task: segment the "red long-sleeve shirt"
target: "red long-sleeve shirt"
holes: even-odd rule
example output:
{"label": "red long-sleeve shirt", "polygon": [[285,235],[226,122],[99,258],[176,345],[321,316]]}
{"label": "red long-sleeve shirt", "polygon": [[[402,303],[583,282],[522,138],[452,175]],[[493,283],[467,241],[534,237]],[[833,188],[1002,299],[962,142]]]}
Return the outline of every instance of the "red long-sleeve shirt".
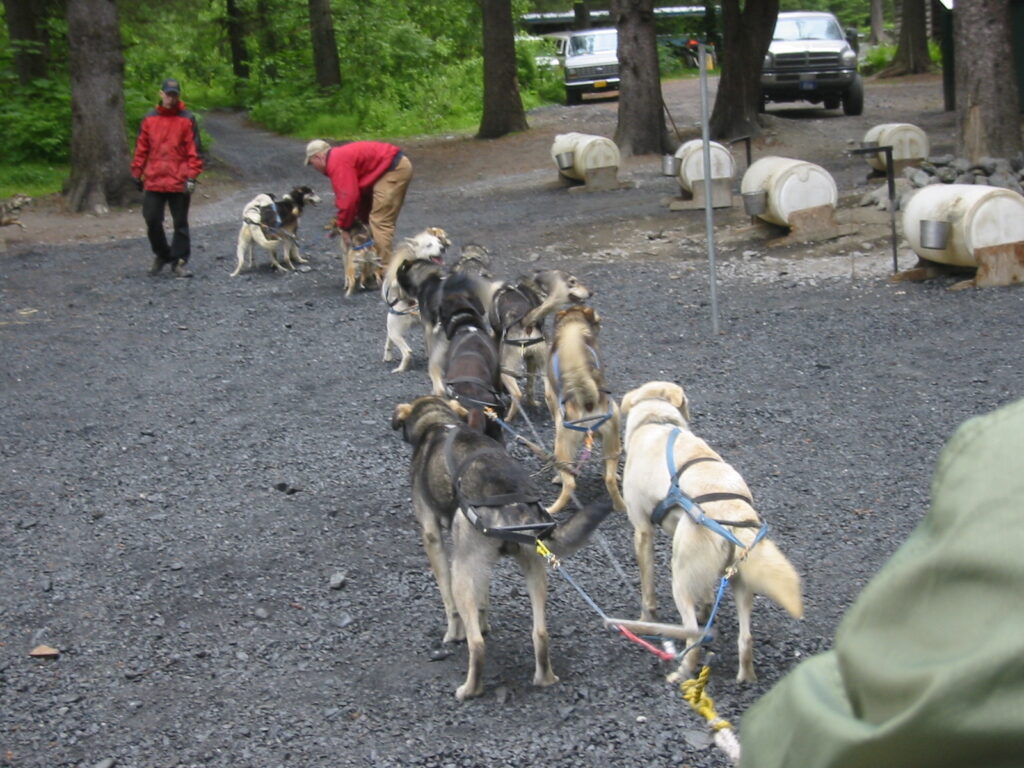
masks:
{"label": "red long-sleeve shirt", "polygon": [[358,141],[331,148],[327,154],[325,173],[330,180],[334,191],[337,210],[336,222],[340,228],[348,230],[357,218],[364,222],[368,221],[372,203],[372,189],[375,182],[390,169],[400,151],[398,147],[387,143],[371,141]]}

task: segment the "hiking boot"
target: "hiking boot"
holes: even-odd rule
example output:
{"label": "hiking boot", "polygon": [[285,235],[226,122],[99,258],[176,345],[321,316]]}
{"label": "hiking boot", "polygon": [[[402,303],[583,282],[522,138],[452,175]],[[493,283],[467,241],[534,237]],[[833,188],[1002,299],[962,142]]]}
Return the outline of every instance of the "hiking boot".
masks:
{"label": "hiking boot", "polygon": [[156,275],[160,273],[165,265],[169,262],[159,256],[156,256],[154,259],[149,272],[150,275]]}
{"label": "hiking boot", "polygon": [[174,263],[173,271],[174,275],[179,278],[189,278],[193,276],[193,272],[187,269],[186,262],[184,259],[179,259]]}

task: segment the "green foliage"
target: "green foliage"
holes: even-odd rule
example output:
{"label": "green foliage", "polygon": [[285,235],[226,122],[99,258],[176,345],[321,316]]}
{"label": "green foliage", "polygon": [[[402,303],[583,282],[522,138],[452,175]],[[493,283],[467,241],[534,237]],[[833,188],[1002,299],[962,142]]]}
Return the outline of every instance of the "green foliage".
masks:
{"label": "green foliage", "polygon": [[6,198],[18,193],[26,194],[32,197],[40,197],[58,191],[69,174],[69,166],[60,164],[54,165],[32,162],[17,162],[10,165],[4,163],[3,173],[0,177],[0,198]]}
{"label": "green foliage", "polygon": [[[483,85],[481,11],[479,0],[332,0],[332,13],[341,62],[342,86],[324,91],[315,82],[307,2],[291,0],[238,0],[249,76],[245,81],[235,77],[228,37],[225,0],[181,0],[155,4],[132,0],[118,2],[124,57],[124,91],[126,132],[131,150],[142,118],[156,104],[161,80],[174,76],[183,83],[182,99],[197,113],[217,107],[244,107],[256,121],[277,132],[302,137],[354,138],[397,137],[476,129],[481,118]],[[25,86],[17,84],[6,26],[0,6],[0,130],[6,139],[0,146],[0,162],[5,166],[3,182],[16,176],[22,190],[38,191],[33,184],[58,188],[70,154],[70,79],[67,72],[66,25],[58,4],[50,21],[52,68],[48,78]],[[517,51],[522,101],[527,108],[563,100],[561,69],[537,66],[533,46]],[[516,17],[534,7],[530,0],[512,0]]]}
{"label": "green foliage", "polygon": [[863,74],[867,75],[874,74],[882,70],[892,62],[896,51],[896,44],[880,44],[869,48],[862,49],[860,63],[860,69]]}

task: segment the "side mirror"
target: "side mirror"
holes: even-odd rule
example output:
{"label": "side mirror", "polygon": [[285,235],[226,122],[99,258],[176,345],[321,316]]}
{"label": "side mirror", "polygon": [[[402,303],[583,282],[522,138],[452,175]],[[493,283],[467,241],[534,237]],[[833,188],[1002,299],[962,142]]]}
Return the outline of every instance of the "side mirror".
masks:
{"label": "side mirror", "polygon": [[857,27],[850,27],[845,29],[845,35],[846,39],[855,52],[859,53],[859,37]]}

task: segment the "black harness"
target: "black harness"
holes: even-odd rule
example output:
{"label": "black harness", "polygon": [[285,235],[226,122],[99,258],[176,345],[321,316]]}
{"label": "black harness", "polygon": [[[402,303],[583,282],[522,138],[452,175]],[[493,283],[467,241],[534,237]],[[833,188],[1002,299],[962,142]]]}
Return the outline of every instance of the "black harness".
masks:
{"label": "black harness", "polygon": [[[532,491],[517,491],[474,499],[466,498],[462,488],[463,473],[474,461],[485,460],[484,451],[471,452],[456,465],[454,454],[454,443],[459,430],[458,426],[451,426],[445,440],[445,459],[452,485],[457,506],[476,530],[487,536],[517,543],[535,544],[537,540],[546,538],[553,532],[557,525],[540,503],[540,495]],[[521,518],[526,518],[530,522],[509,524],[506,518],[515,513]]]}
{"label": "black harness", "polygon": [[[506,399],[492,381],[486,380],[479,376],[465,375],[443,379],[448,396],[471,408],[504,408],[507,404]],[[496,352],[491,345],[482,345],[488,354],[483,353],[480,347],[469,349],[463,349],[470,340],[475,341],[474,334],[485,334],[483,330],[473,325],[462,325],[450,341],[449,360],[456,357],[467,358],[477,358],[480,362],[480,371],[495,371],[498,367]],[[470,384],[491,395],[492,399],[487,401],[472,396],[465,392],[458,392],[459,384]]]}

